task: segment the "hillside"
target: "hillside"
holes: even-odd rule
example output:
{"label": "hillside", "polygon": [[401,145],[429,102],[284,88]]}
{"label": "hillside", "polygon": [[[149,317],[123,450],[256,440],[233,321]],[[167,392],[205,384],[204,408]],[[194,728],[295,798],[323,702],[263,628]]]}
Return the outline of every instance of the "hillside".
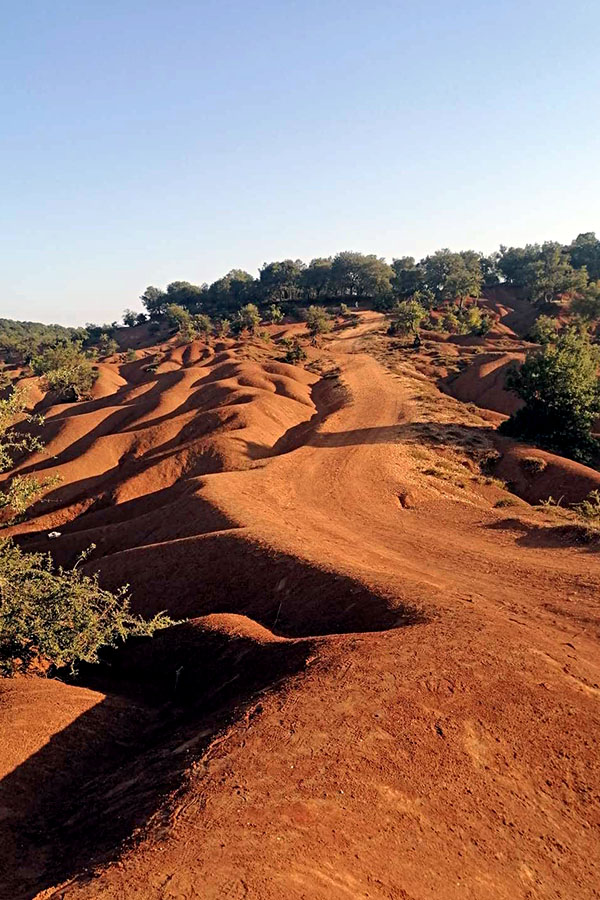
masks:
{"label": "hillside", "polygon": [[[58,562],[71,565],[90,544],[96,545],[87,565],[107,587],[130,584],[134,610],[147,616],[163,609],[182,622],[150,639],[136,639],[76,684],[22,677],[0,682],[0,715],[4,747],[0,805],[6,835],[0,850],[0,897],[73,900],[218,898],[427,900],[598,897],[600,630],[600,557],[581,529],[537,503],[551,494],[578,501],[600,484],[598,471],[500,438],[493,427],[510,411],[499,374],[511,359],[524,358],[527,305],[504,297],[488,300],[496,325],[485,338],[430,334],[417,353],[387,336],[382,314],[362,311],[311,348],[306,366],[282,363],[281,336],[303,333],[304,325],[270,326],[271,341],[166,342],[137,351],[136,361],[104,361],[90,401],[52,406],[41,392],[33,398],[44,413],[46,453],[28,458],[17,471],[60,475],[61,480],[22,524],[8,529],[24,549],[50,549]],[[544,470],[533,475],[521,461],[534,455],[544,459]]]}

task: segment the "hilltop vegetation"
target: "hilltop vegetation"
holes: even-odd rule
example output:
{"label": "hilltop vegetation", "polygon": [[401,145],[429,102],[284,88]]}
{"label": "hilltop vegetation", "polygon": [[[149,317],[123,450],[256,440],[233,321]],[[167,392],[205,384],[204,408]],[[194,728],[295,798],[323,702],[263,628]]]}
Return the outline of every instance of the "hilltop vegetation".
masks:
{"label": "hilltop vegetation", "polygon": [[[397,300],[415,298],[425,306],[445,301],[479,297],[484,288],[506,282],[536,303],[550,302],[566,294],[576,295],[585,292],[589,284],[600,280],[600,242],[593,232],[581,234],[567,246],[551,241],[540,244],[529,244],[522,248],[501,246],[498,252],[487,255],[470,250],[458,252],[442,249],[418,261],[409,256],[394,258],[390,264],[377,255],[346,251],[331,257],[315,258],[307,264],[298,258],[264,263],[257,276],[236,268],[213,283],[196,285],[185,281],[173,281],[164,290],[150,285],[140,297],[149,317],[155,319],[165,315],[169,306],[174,304],[194,312],[203,310],[211,315],[233,314],[250,302],[262,307],[275,303],[290,311],[297,305],[316,303],[324,305],[349,301],[372,302],[385,310]],[[126,324],[135,324],[134,314],[127,310]]]}

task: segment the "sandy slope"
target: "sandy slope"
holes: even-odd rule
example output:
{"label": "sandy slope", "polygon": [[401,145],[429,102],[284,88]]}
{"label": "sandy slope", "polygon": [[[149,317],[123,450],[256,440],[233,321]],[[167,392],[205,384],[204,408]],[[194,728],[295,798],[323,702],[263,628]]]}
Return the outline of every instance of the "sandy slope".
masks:
{"label": "sandy slope", "polygon": [[[170,358],[152,382],[116,387],[117,394],[57,413],[63,486],[54,494],[54,507],[20,529],[25,546],[47,546],[35,530],[60,522],[64,537],[55,542],[58,557],[69,561],[93,539],[98,545],[95,559],[106,585],[129,581],[137,609],[202,617],[116,659],[110,686],[146,710],[151,705],[172,724],[155,730],[117,767],[81,788],[87,809],[54,837],[58,848],[79,846],[71,865],[49,865],[45,874],[5,881],[13,895],[71,898],[373,898],[590,898],[598,896],[599,778],[596,763],[600,689],[598,593],[600,566],[596,550],[557,539],[552,522],[523,508],[493,509],[505,492],[481,478],[473,460],[492,446],[488,422],[441,394],[406,361],[390,372],[368,352],[377,316],[335,336],[316,355],[334,377],[326,378],[272,362],[264,352],[231,347],[227,357]],[[81,415],[96,423],[94,439],[85,445],[86,472],[66,435],[81,443]],[[99,487],[108,500],[80,516],[87,481]],[[147,821],[118,862],[110,862],[114,843]],[[92,875],[77,877],[94,858],[95,841],[110,854]],[[210,414],[218,426],[195,431],[199,419]],[[167,701],[177,672],[175,707]],[[151,796],[151,782],[164,787],[161,796]]]}

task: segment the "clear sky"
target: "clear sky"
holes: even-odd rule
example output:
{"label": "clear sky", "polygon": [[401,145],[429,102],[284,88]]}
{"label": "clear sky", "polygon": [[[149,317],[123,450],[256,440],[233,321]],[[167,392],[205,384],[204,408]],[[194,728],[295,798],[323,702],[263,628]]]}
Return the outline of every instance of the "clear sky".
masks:
{"label": "clear sky", "polygon": [[347,248],[386,256],[421,255],[443,246],[490,251],[500,245],[548,239],[567,241],[581,231],[600,230],[600,1],[591,0],[247,0],[0,0],[0,168],[3,183],[0,199],[1,316],[72,324],[116,319],[125,307],[141,308],[137,299],[148,283],[163,286],[171,280],[211,281],[235,266],[254,272],[267,259],[325,256]]}

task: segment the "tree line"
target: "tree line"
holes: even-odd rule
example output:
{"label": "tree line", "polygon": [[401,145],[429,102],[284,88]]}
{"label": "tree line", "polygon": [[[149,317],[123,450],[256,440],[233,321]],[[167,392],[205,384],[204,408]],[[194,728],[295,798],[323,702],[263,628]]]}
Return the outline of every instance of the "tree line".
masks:
{"label": "tree line", "polygon": [[[590,284],[600,281],[600,241],[593,232],[579,234],[568,246],[552,241],[520,247],[501,246],[497,252],[487,255],[471,250],[457,252],[442,248],[418,261],[409,256],[394,258],[391,263],[376,255],[345,251],[331,257],[315,258],[307,264],[299,259],[268,262],[261,267],[257,277],[241,269],[234,269],[211,284],[196,285],[186,281],[173,281],[164,289],[149,285],[140,298],[148,317],[155,320],[165,315],[169,306],[179,306],[193,313],[204,312],[213,315],[230,315],[249,303],[260,307],[275,303],[285,310],[307,303],[328,304],[353,301],[370,302],[382,309],[388,309],[398,300],[414,299],[426,307],[449,300],[459,300],[459,308],[467,297],[478,298],[485,289],[505,282],[536,303],[550,302],[565,294],[584,294]],[[124,323],[130,325],[138,324],[140,314],[126,309]]]}

